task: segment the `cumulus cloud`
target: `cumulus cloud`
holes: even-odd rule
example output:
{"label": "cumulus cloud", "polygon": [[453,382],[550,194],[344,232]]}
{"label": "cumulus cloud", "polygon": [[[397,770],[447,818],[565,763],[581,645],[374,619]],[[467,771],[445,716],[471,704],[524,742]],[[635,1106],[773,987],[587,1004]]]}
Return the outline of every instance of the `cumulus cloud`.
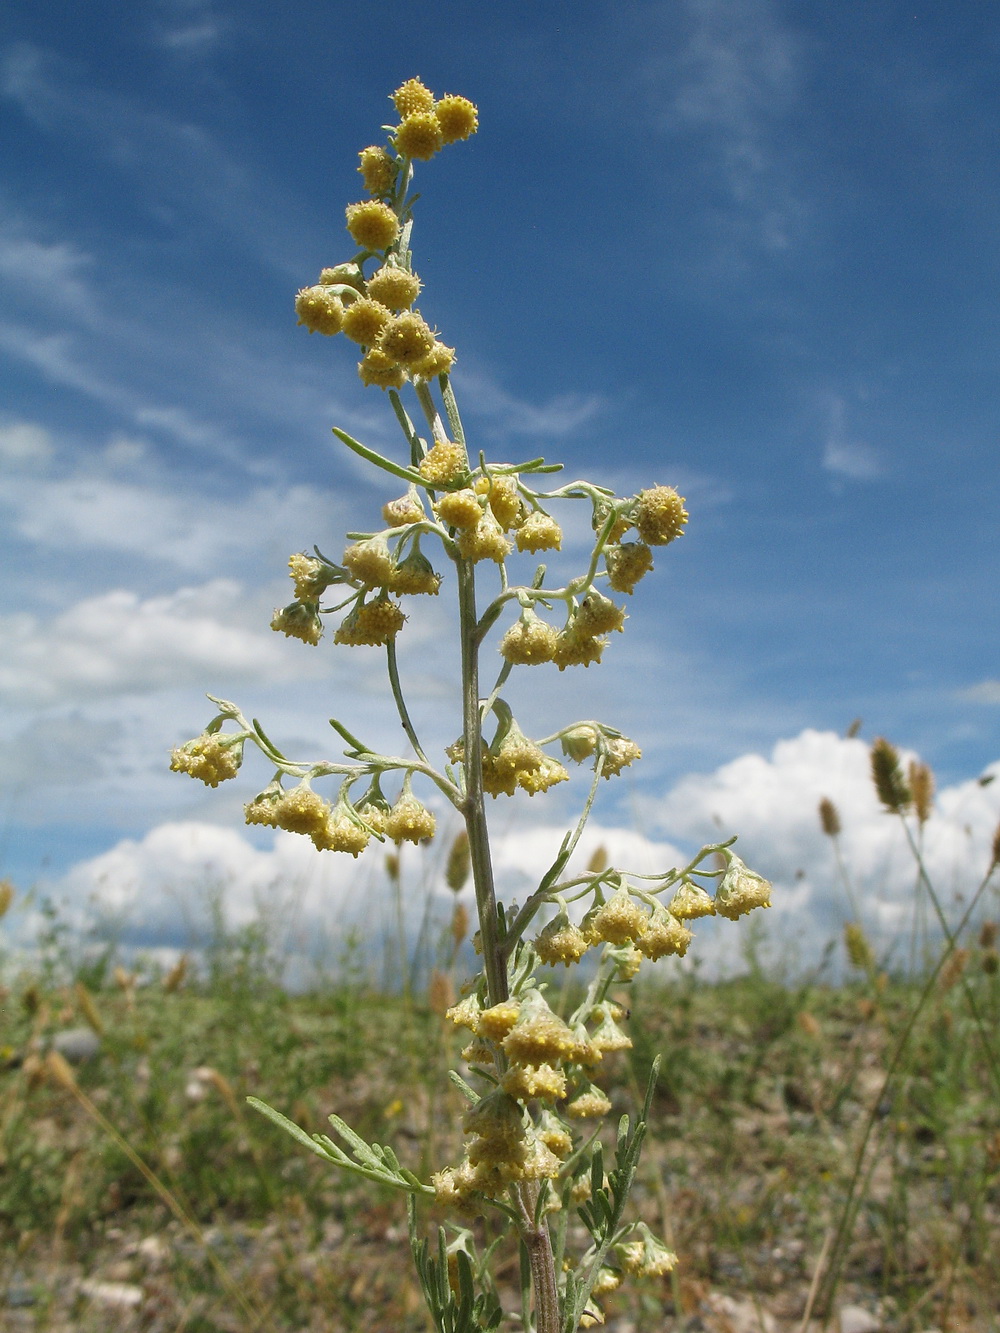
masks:
{"label": "cumulus cloud", "polygon": [[[10,703],[38,706],[198,684],[211,674],[246,680],[293,669],[282,642],[269,629],[252,630],[239,623],[242,589],[238,583],[222,579],[143,601],[136,593],[120,589],[82,600],[49,620],[27,612],[0,617],[0,636],[5,644],[0,669],[0,699]],[[295,675],[302,671],[298,662],[294,663]]]}
{"label": "cumulus cloud", "polygon": [[[774,882],[773,909],[734,923],[718,919],[699,921],[689,958],[711,975],[738,970],[748,942],[759,929],[790,970],[814,964],[845,922],[858,916],[884,959],[905,966],[914,912],[915,867],[897,820],[883,813],[872,793],[865,742],[811,729],[777,744],[770,755],[746,754],[708,774],[688,774],[661,799],[640,801],[636,828],[607,822],[589,825],[565,874],[581,872],[600,846],[611,864],[641,876],[684,865],[697,848],[740,833],[737,849],[749,864]],[[212,905],[223,900],[229,924],[242,925],[262,914],[287,947],[308,954],[308,940],[332,951],[355,926],[367,937],[390,929],[393,908],[380,847],[373,843],[359,860],[315,852],[306,839],[278,832],[269,846],[253,845],[244,832],[195,821],[160,824],[140,840],[125,839],[102,855],[76,864],[53,888],[80,912],[95,901],[133,945],[187,947],[210,931]],[[1000,814],[1000,788],[974,780],[943,788],[937,795],[934,813],[923,832],[924,861],[946,911],[953,915],[987,870],[991,840]],[[496,884],[503,900],[523,903],[558,853],[565,825],[525,822],[512,805],[491,810]],[[455,826],[444,817],[438,839],[429,849],[404,848],[404,884],[408,928],[414,939],[426,910],[445,921],[452,895],[443,887],[443,864]],[[823,796],[835,801],[842,824],[841,844],[854,902],[840,882],[830,841],[821,831],[817,808]]]}
{"label": "cumulus cloud", "polygon": [[[823,943],[854,910],[837,873],[832,846],[819,825],[818,804],[825,797],[835,802],[842,822],[841,846],[860,915],[884,950],[898,944],[911,925],[914,899],[915,863],[897,819],[886,814],[876,799],[870,778],[868,747],[862,740],[809,729],[792,739],[779,741],[769,756],[748,753],[708,774],[686,776],[661,800],[646,800],[643,805],[652,826],[688,843],[709,842],[738,833],[738,849],[747,861],[776,884],[774,922],[785,933]],[[956,893],[970,894],[988,868],[990,844],[1000,816],[1000,796],[994,787],[972,780],[942,789],[937,795],[934,815],[923,830],[923,851],[926,867],[942,901],[951,904]],[[1000,774],[1000,762],[987,771]]]}

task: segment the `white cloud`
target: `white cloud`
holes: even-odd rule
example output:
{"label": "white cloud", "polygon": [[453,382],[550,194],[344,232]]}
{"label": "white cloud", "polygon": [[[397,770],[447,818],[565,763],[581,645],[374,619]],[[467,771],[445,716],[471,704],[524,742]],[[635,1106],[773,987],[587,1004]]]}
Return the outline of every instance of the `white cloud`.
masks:
{"label": "white cloud", "polygon": [[779,144],[778,127],[795,103],[801,81],[801,56],[797,37],[782,24],[773,0],[685,0],[682,11],[687,20],[687,40],[677,53],[651,59],[646,71],[655,88],[661,128],[674,133],[701,133],[714,148],[714,162],[738,211],[751,220],[758,243],[775,250],[787,248],[803,211],[793,187],[790,167]]}
{"label": "white cloud", "polygon": [[884,476],[887,470],[884,453],[867,443],[849,438],[845,424],[846,406],[842,398],[833,396],[827,405],[828,423],[822,459],[823,468],[835,474],[853,480],[871,480]]}
{"label": "white cloud", "polygon": [[[268,629],[252,630],[239,623],[244,612],[242,588],[237,583],[222,579],[143,601],[136,593],[121,589],[85,599],[49,620],[25,612],[0,618],[0,634],[5,646],[0,668],[0,698],[13,704],[44,705],[201,684],[212,674],[245,680],[294,669],[281,640]],[[300,659],[294,663],[295,676],[302,672]]]}
{"label": "white cloud", "polygon": [[[684,777],[663,799],[642,802],[654,828],[692,842],[707,842],[738,833],[737,848],[749,863],[776,882],[774,926],[821,941],[852,911],[839,881],[830,842],[821,831],[817,807],[824,796],[837,805],[843,828],[841,843],[866,926],[876,933],[882,948],[898,943],[909,929],[913,908],[914,862],[897,819],[886,814],[876,799],[870,777],[868,746],[859,739],[842,738],[831,732],[804,731],[793,739],[780,741],[769,756],[746,754],[709,774]],[[951,905],[955,891],[970,894],[989,865],[989,847],[1000,816],[1000,793],[971,779],[938,792],[935,813],[923,831],[924,860],[941,900]]]}
{"label": "white cloud", "polygon": [[[230,494],[223,498],[162,479],[159,484],[124,480],[104,474],[103,468],[132,467],[142,459],[134,456],[140,442],[116,440],[89,471],[61,477],[0,476],[0,505],[9,511],[8,530],[43,548],[66,551],[107,551],[140,555],[187,570],[206,571],[246,564],[247,560],[277,555],[272,574],[280,574],[285,556],[320,539],[329,541],[346,523],[342,502],[327,492],[304,486],[286,488],[258,487],[243,495]],[[31,442],[51,439],[37,428],[24,426],[12,446],[27,448]],[[0,455],[5,445],[0,431]]]}
{"label": "white cloud", "polygon": [[975,703],[990,705],[1000,705],[1000,679],[986,679],[958,692],[958,697],[963,700]]}
{"label": "white cloud", "polygon": [[35,468],[45,465],[52,457],[54,451],[51,433],[38,424],[22,421],[0,426],[0,458],[6,465],[21,468]]}

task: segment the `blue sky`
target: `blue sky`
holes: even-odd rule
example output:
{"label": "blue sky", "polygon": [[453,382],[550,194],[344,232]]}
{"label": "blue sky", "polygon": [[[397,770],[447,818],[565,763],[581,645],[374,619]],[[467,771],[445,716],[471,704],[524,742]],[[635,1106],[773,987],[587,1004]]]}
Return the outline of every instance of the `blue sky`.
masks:
{"label": "blue sky", "polygon": [[[342,207],[361,196],[355,155],[389,118],[388,92],[409,75],[478,102],[481,132],[420,169],[415,258],[426,288],[420,306],[460,355],[454,378],[475,445],[502,457],[545,455],[624,492],[657,482],[677,484],[689,500],[690,529],[634,597],[627,634],[600,669],[576,674],[577,705],[553,672],[525,694],[523,717],[541,727],[556,709],[606,717],[644,744],[643,769],[606,800],[605,823],[697,837],[677,801],[693,779],[754,755],[811,731],[841,734],[854,717],[919,753],[956,792],[1000,757],[997,615],[998,165],[1000,18],[980,3],[795,4],[766,0],[349,7],[170,0],[32,5],[14,0],[0,19],[0,113],[7,165],[0,187],[0,615],[2,874],[61,882],[80,863],[177,821],[237,828],[247,780],[211,794],[164,770],[166,749],[201,729],[204,690],[237,698],[279,733],[316,747],[330,709],[385,733],[385,703],[366,656],[279,642],[266,621],[287,594],[286,556],[315,542],[327,550],[385,499],[331,443],[334,423],[377,445],[395,441],[381,393],[362,389],[344,341],[307,337],[290,310],[295,290],[350,253]],[[431,727],[448,700],[438,681],[441,620],[412,635],[415,706]],[[760,829],[758,854],[783,859]]]}

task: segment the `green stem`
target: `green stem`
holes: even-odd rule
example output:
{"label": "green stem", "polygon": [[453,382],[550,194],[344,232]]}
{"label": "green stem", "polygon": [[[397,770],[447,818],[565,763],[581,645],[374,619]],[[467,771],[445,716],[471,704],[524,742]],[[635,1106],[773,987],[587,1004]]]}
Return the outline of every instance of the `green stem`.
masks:
{"label": "green stem", "polygon": [[479,702],[477,625],[474,563],[460,558],[456,561],[460,620],[463,707],[463,732],[465,793],[461,808],[467,829],[489,1003],[493,1005],[509,998],[504,952],[500,939],[496,897],[485,810],[482,771],[482,725]]}
{"label": "green stem", "polygon": [[456,399],[447,374],[443,374],[438,377],[446,413],[453,437],[456,442],[466,448],[466,441]]}

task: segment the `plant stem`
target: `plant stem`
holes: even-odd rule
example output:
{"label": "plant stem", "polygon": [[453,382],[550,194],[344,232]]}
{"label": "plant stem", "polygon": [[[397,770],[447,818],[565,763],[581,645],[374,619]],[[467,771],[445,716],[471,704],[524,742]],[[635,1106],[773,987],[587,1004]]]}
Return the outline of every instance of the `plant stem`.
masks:
{"label": "plant stem", "polygon": [[465,797],[461,807],[467,829],[489,1003],[496,1004],[508,998],[507,974],[500,932],[483,792],[481,744],[482,730],[479,695],[477,623],[474,563],[463,558],[456,560],[460,619],[463,706],[463,734],[465,785]]}

